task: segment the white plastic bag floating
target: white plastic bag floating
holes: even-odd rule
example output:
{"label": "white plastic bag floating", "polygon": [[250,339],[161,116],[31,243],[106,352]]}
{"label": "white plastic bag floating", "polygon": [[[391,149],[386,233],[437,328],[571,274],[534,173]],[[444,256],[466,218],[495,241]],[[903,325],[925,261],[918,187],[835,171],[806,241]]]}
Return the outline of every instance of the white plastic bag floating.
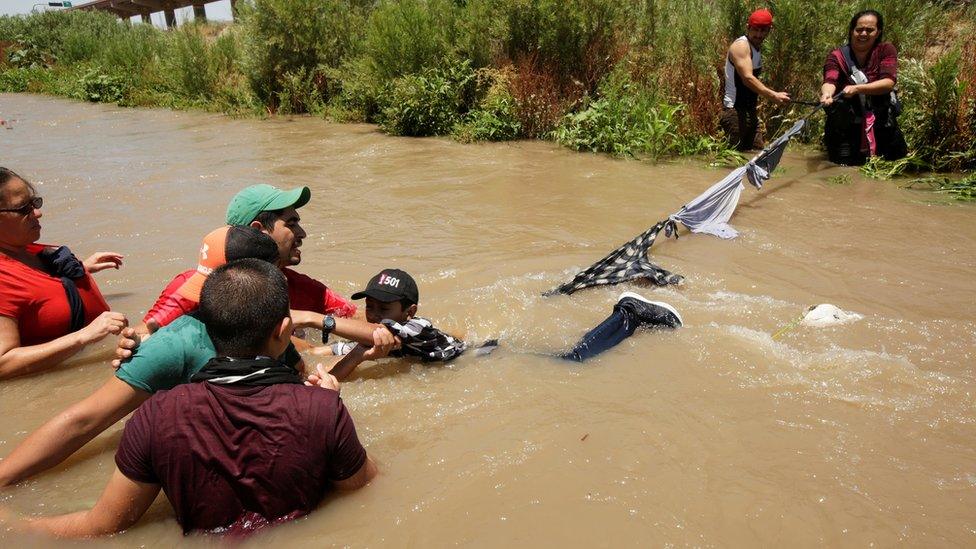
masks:
{"label": "white plastic bag floating", "polygon": [[825,303],[811,307],[803,317],[801,324],[813,327],[825,327],[844,324],[862,319],[864,317],[857,313],[844,311],[834,305]]}

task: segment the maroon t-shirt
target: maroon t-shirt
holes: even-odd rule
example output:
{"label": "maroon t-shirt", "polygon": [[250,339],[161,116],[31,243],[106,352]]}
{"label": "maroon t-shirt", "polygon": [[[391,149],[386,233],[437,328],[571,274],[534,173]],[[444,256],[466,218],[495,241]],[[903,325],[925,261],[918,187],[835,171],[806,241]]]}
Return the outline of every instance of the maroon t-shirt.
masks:
{"label": "maroon t-shirt", "polygon": [[295,384],[283,384],[260,387],[231,387],[202,382],[180,385],[169,391],[160,391],[138,408],[126,425],[115,459],[120,472],[136,482],[160,484],[172,505],[184,532],[222,528],[238,529],[245,523],[256,526],[305,515],[317,506],[331,483],[354,475],[366,461],[366,452],[358,440],[353,422],[336,391]]}
{"label": "maroon t-shirt", "polygon": [[[897,51],[891,43],[884,42],[876,45],[870,52],[865,66],[860,68],[867,78],[868,83],[887,78],[897,82]],[[837,48],[828,55],[823,70],[824,75],[823,82],[834,84],[839,92],[846,85],[852,84],[850,77],[851,71],[844,58],[841,48]]]}

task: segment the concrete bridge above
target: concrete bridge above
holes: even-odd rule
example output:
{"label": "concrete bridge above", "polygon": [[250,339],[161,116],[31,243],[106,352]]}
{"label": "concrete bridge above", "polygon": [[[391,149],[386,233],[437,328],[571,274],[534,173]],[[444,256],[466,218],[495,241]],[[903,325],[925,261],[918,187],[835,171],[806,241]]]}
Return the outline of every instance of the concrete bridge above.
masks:
{"label": "concrete bridge above", "polygon": [[[195,20],[206,20],[205,4],[214,2],[219,0],[96,0],[78,5],[68,9],[79,10],[97,10],[110,12],[125,20],[134,16],[141,16],[143,22],[150,23],[150,14],[156,12],[163,12],[168,27],[174,27],[176,23],[175,10],[192,6]],[[235,7],[235,0],[231,0],[232,13]]]}

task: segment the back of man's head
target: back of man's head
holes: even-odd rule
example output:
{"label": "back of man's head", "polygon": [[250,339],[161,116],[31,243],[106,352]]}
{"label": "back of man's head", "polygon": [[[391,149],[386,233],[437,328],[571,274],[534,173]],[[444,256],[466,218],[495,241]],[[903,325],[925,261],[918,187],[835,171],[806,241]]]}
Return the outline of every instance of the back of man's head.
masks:
{"label": "back of man's head", "polygon": [[286,278],[276,266],[258,259],[240,259],[216,268],[207,278],[201,293],[199,315],[205,326],[218,355],[239,358],[252,357],[260,353],[283,319],[289,315],[289,300]]}

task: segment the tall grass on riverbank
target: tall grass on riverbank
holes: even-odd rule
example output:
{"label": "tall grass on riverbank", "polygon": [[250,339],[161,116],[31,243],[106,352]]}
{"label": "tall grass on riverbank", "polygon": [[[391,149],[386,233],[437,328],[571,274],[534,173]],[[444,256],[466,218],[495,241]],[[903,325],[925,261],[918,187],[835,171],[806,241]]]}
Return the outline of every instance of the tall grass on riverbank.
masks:
{"label": "tall grass on riverbank", "polygon": [[[44,13],[23,17],[0,17],[0,91],[30,91],[131,105],[199,108],[237,114],[302,113],[378,123],[383,130],[398,135],[454,135],[461,140],[550,138],[573,148],[625,156],[656,158],[723,151],[724,141],[717,129],[722,67],[729,42],[744,31],[746,15],[757,6],[752,0],[495,0],[243,0],[238,3],[238,22],[227,25],[186,25],[169,32],[140,24],[123,23],[106,14],[83,12]],[[900,121],[912,151],[912,167],[958,170],[976,168],[976,7],[972,3],[904,0],[880,5],[886,20],[885,36],[899,48],[901,93],[906,107]],[[853,12],[873,5],[862,0],[840,4],[834,0],[768,0],[777,24],[764,46],[764,82],[801,100],[817,99],[823,62],[829,50],[845,41],[846,25]],[[760,114],[767,137],[777,133],[809,109],[795,105],[776,107],[762,100]],[[815,117],[805,140],[819,141],[821,117]]]}

